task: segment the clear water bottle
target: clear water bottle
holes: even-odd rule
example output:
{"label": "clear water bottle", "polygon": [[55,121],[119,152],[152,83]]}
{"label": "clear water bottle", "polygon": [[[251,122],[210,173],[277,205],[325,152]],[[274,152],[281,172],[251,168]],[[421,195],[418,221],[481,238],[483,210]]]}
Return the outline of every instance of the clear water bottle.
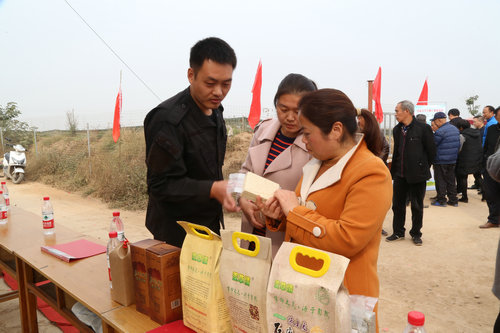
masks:
{"label": "clear water bottle", "polygon": [[118,240],[116,231],[111,231],[113,232],[109,232],[109,239],[107,245],[107,249],[106,253],[107,259],[108,272],[110,284],[110,288],[112,288],[111,274],[110,271],[110,263],[109,256],[112,251],[122,243]]}
{"label": "clear water bottle", "polygon": [[123,222],[120,217],[120,212],[113,212],[113,217],[110,226],[110,232],[116,231],[117,233],[118,240],[121,242],[125,241],[124,229],[124,225]]}
{"label": "clear water bottle", "polygon": [[1,191],[3,191],[3,196],[5,200],[7,208],[8,211],[10,208],[10,201],[9,192],[5,181],[2,181],[1,184]]}
{"label": "clear water bottle", "polygon": [[43,231],[45,235],[51,235],[55,233],[54,215],[53,208],[51,204],[50,199],[49,197],[44,197],[43,200],[42,209],[42,213]]}
{"label": "clear water bottle", "polygon": [[7,208],[5,200],[3,194],[3,193],[0,189],[0,224],[6,224],[8,220],[7,212]]}
{"label": "clear water bottle", "polygon": [[404,333],[426,333],[426,331],[424,327],[425,317],[423,313],[416,311],[410,311],[408,314],[408,323],[404,331]]}

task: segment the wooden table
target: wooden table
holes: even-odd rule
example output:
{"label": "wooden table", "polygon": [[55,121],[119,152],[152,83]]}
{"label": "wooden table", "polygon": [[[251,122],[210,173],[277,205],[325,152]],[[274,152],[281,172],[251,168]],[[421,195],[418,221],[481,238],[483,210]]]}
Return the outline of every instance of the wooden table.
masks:
{"label": "wooden table", "polygon": [[19,301],[21,321],[22,328],[24,332],[28,331],[27,306],[26,294],[22,291],[26,290],[22,279],[23,272],[17,259],[14,254],[15,251],[24,247],[34,245],[38,246],[54,244],[56,240],[68,240],[82,236],[65,227],[56,227],[56,236],[48,238],[44,237],[43,233],[41,217],[26,211],[16,206],[11,206],[8,215],[8,220],[6,224],[0,225],[0,267],[16,280],[19,290],[0,295],[0,302],[6,301],[14,298],[19,297]]}
{"label": "wooden table", "polygon": [[151,330],[160,326],[159,324],[150,319],[150,317],[137,311],[135,304],[129,305],[131,306],[117,308],[105,313],[102,315],[103,323],[103,328],[105,324],[109,332],[115,331],[133,333],[142,333]]}

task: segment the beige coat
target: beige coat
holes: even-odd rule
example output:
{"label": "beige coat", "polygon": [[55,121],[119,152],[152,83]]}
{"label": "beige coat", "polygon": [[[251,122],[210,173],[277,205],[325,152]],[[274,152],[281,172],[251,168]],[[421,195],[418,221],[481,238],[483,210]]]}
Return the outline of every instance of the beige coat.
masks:
{"label": "beige coat", "polygon": [[[281,125],[278,119],[268,119],[263,121],[256,127],[254,135],[252,139],[246,159],[241,168],[240,172],[245,173],[249,171],[280,184],[281,188],[293,191],[302,175],[302,168],[311,158],[302,140],[302,134],[298,135],[293,144],[276,157],[264,172],[265,164],[273,141]],[[273,258],[284,239],[284,232],[271,232],[268,230],[265,235],[272,239]],[[241,230],[244,232],[252,233],[253,227],[242,213],[242,223]]]}

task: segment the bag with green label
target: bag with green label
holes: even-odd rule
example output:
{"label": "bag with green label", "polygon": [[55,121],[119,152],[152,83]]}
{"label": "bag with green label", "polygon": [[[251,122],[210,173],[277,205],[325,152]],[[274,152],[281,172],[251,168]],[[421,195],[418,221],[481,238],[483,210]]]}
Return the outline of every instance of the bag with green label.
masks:
{"label": "bag with green label", "polygon": [[343,283],[345,272],[349,263],[349,259],[339,255],[284,241],[274,259],[270,274],[267,292],[267,316],[269,333],[295,333],[299,332],[318,333],[351,333],[351,318],[349,294]]}
{"label": "bag with green label", "polygon": [[219,236],[206,227],[188,222],[178,221],[178,223],[187,233],[181,249],[180,260],[180,274],[182,293],[183,321],[184,325],[199,333],[231,333],[231,325],[229,313],[225,300],[219,276],[220,262],[220,257],[222,249],[222,242]]}
{"label": "bag with green label", "polygon": [[[267,332],[266,308],[266,293],[271,265],[272,255],[271,239],[241,232],[221,230],[221,236],[223,244],[223,248],[221,256],[220,277],[227,305],[230,311],[233,332],[262,333]],[[243,240],[256,243],[253,251],[240,247],[238,240]]]}

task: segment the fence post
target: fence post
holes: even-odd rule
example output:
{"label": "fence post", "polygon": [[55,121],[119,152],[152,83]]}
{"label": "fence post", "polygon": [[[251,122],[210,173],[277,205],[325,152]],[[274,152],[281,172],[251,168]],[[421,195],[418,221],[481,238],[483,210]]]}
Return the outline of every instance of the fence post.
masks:
{"label": "fence post", "polygon": [[0,127],[0,135],[2,150],[2,157],[4,153],[4,147],[3,132],[3,128]]}
{"label": "fence post", "polygon": [[89,168],[89,178],[90,178],[92,173],[91,162],[91,156],[90,139],[89,125],[87,122],[87,132],[88,150]]}

